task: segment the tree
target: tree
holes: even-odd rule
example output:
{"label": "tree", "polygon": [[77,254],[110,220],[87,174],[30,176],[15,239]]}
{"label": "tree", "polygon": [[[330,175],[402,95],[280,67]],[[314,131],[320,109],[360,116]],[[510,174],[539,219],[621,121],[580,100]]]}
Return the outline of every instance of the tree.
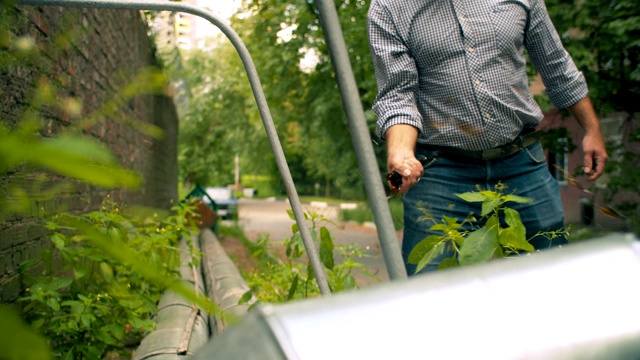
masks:
{"label": "tree", "polygon": [[181,124],[179,135],[179,159],[181,180],[186,183],[227,185],[234,182],[234,159],[237,154],[242,157],[244,166],[258,173],[271,170],[264,165],[269,156],[265,151],[268,146],[260,118],[242,65],[238,54],[229,42],[214,38],[205,49],[192,51],[185,54],[185,69],[183,76],[189,85],[190,93],[190,108]]}
{"label": "tree", "polygon": [[[292,1],[264,0],[246,2],[242,18],[237,17],[233,22],[253,56],[277,127],[281,135],[286,156],[301,164],[291,164],[293,178],[299,188],[311,192],[315,183],[325,184],[325,194],[353,198],[362,198],[364,194],[343,108],[317,11],[312,2],[299,0]],[[375,95],[375,79],[369,53],[366,29],[366,15],[368,4],[364,1],[339,1],[337,5],[346,40],[364,108],[369,109]],[[312,60],[312,65],[306,68],[300,65],[304,57]]]}

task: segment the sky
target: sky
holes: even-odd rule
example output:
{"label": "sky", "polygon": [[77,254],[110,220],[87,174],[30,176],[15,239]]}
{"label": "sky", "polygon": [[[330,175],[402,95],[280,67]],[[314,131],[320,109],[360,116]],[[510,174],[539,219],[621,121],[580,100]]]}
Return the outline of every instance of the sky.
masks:
{"label": "sky", "polygon": [[[227,21],[233,13],[241,4],[241,0],[197,0],[195,4],[209,9]],[[208,35],[219,33],[219,30],[207,20],[197,17],[197,30],[196,37],[204,37]]]}

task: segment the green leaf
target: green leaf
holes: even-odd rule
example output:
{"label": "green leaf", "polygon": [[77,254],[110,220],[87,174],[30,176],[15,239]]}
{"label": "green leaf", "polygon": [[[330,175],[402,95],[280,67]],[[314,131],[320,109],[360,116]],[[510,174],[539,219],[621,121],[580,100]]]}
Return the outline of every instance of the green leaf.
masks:
{"label": "green leaf", "polygon": [[438,231],[443,231],[443,232],[448,230],[449,229],[447,225],[443,224],[435,224],[429,228],[429,230]]}
{"label": "green leaf", "polygon": [[83,158],[87,160],[105,164],[116,164],[116,159],[109,151],[106,147],[96,140],[78,135],[72,136],[62,135],[57,137],[43,139],[42,142],[47,148],[66,153],[75,154],[81,154]]}
{"label": "green leaf", "polygon": [[482,203],[482,207],[481,216],[485,216],[487,215],[496,209],[501,203],[501,199],[499,198],[488,198]]}
{"label": "green leaf", "polygon": [[440,263],[438,267],[438,270],[454,267],[458,266],[457,256],[455,255],[449,258],[443,259]]}
{"label": "green leaf", "polygon": [[[106,327],[102,329],[106,329],[107,333],[112,335],[115,339],[122,340],[125,338],[125,330],[123,325],[117,324],[111,324]],[[146,321],[142,321],[138,324],[141,325],[141,328],[145,328],[146,324]]]}
{"label": "green leaf", "polygon": [[503,199],[505,202],[509,202],[509,201],[523,204],[526,203],[530,203],[534,200],[533,199],[515,195],[507,195],[503,197]]}
{"label": "green leaf", "polygon": [[356,288],[357,284],[353,276],[346,276],[343,278],[342,285],[342,289],[344,290],[348,290]]}
{"label": "green leaf", "polygon": [[80,317],[82,324],[83,324],[85,328],[89,329],[91,327],[91,323],[95,318],[90,314],[84,314]]}
{"label": "green leaf", "polygon": [[13,309],[0,304],[0,319],[2,319],[2,326],[0,326],[0,339],[1,359],[47,360],[52,358],[49,344],[45,338],[32,330],[20,317]]}
{"label": "green leaf", "polygon": [[62,360],[74,360],[74,356],[73,352],[74,348],[73,346],[62,358]]}
{"label": "green leaf", "polygon": [[23,144],[24,149],[20,154],[19,161],[42,166],[63,175],[97,185],[109,188],[122,187],[135,188],[141,184],[141,178],[137,173],[120,167],[109,153],[97,143],[93,143],[84,139],[65,137],[63,138],[47,139],[39,141],[33,141]]}
{"label": "green leaf", "polygon": [[118,301],[119,304],[125,308],[130,309],[136,309],[142,306],[144,302],[140,299],[134,298],[130,299],[122,299]]}
{"label": "green leaf", "polygon": [[248,303],[253,297],[253,291],[250,289],[245,292],[238,301],[238,305],[240,305]]}
{"label": "green leaf", "polygon": [[44,317],[36,320],[31,323],[31,327],[37,330],[38,329],[39,329],[44,325],[45,321]]}
{"label": "green leaf", "polygon": [[517,210],[516,210],[509,208],[505,208],[504,211],[505,217],[505,221],[509,227],[516,229],[521,232],[522,232],[523,235],[527,232],[521,220],[521,218]]}
{"label": "green leaf", "polygon": [[155,329],[157,325],[157,323],[153,320],[149,319],[145,319],[143,322],[143,326],[142,328],[146,331],[151,331]]}
{"label": "green leaf", "polygon": [[298,274],[295,274],[295,276],[289,288],[287,297],[287,301],[288,301],[292,300],[297,290],[298,285],[299,281],[300,278]]}
{"label": "green leaf", "polygon": [[445,222],[449,230],[450,229],[456,229],[460,227],[460,224],[458,223],[458,219],[454,217],[449,217],[445,215],[443,215],[443,219]]}
{"label": "green leaf", "polygon": [[51,290],[57,290],[68,287],[72,282],[73,284],[74,279],[70,278],[53,278],[48,287]]}
{"label": "green leaf", "polygon": [[104,280],[108,282],[112,282],[114,278],[113,268],[107,263],[102,261],[99,265],[99,267],[100,271]]}
{"label": "green leaf", "polygon": [[519,250],[523,250],[529,252],[534,252],[535,248],[526,240],[525,236],[522,236],[519,232],[511,228],[502,230],[499,237],[499,241],[502,246],[507,248],[511,248]]}
{"label": "green leaf", "polygon": [[143,320],[135,316],[130,316],[128,319],[129,324],[135,329],[142,329],[144,328],[144,324]]}
{"label": "green leaf", "polygon": [[[264,251],[264,249],[262,248],[260,248],[251,253],[251,257],[254,258],[256,258],[261,255]],[[289,254],[289,248],[287,248],[287,257]]]}
{"label": "green leaf", "polygon": [[46,304],[52,309],[57,312],[58,311],[60,310],[60,305],[56,298],[48,298]]}
{"label": "green leaf", "polygon": [[442,255],[447,244],[446,242],[441,242],[434,248],[425,255],[418,263],[416,267],[415,273],[419,272],[426,266],[435,258],[438,256]]}
{"label": "green leaf", "polygon": [[486,196],[478,192],[467,192],[460,194],[456,194],[456,197],[457,196],[468,202],[482,202],[486,200],[487,198]]}
{"label": "green leaf", "polygon": [[59,233],[55,233],[51,235],[51,240],[58,250],[59,249],[63,249],[65,246],[65,236]]}
{"label": "green leaf", "polygon": [[502,246],[515,248],[516,249],[531,252],[535,251],[534,247],[526,240],[526,229],[521,220],[519,213],[516,210],[509,208],[504,209],[505,215],[505,221],[509,226],[508,228],[501,231],[499,235],[499,242]]}
{"label": "green leaf", "polygon": [[408,258],[408,262],[411,264],[416,264],[421,261],[423,257],[424,257],[431,251],[440,243],[443,242],[443,237],[438,235],[429,235],[418,243],[411,251]]}
{"label": "green leaf", "polygon": [[76,281],[77,280],[83,278],[86,274],[86,270],[87,269],[78,267],[73,269],[74,273],[74,277]]}
{"label": "green leaf", "polygon": [[460,250],[459,259],[460,265],[467,265],[481,263],[488,261],[493,255],[498,244],[497,225],[497,216],[492,216],[485,226],[469,234],[465,240]]}
{"label": "green leaf", "polygon": [[479,193],[487,198],[500,198],[501,196],[502,195],[498,192],[489,190],[484,190]]}
{"label": "green leaf", "polygon": [[332,237],[328,229],[324,226],[320,228],[320,244],[319,255],[321,260],[326,268],[333,271],[334,265],[334,257],[333,255],[334,245]]}

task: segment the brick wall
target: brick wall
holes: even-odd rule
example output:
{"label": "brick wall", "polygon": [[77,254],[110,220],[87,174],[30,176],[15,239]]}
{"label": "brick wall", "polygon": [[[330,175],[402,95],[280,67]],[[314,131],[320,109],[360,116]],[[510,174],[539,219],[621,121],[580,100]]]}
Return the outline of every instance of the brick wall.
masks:
{"label": "brick wall", "polygon": [[[148,27],[138,11],[94,9],[69,9],[53,7],[16,7],[15,16],[20,19],[12,30],[16,35],[32,37],[42,53],[36,63],[0,68],[0,120],[12,127],[19,121],[34,85],[43,77],[55,84],[60,98],[76,98],[83,103],[83,116],[98,109],[144,68],[157,64],[154,46],[147,35]],[[140,190],[109,190],[78,184],[43,205],[52,208],[62,208],[72,212],[84,212],[96,209],[107,194],[115,201],[167,209],[177,200],[177,116],[172,100],[164,95],[145,95],[136,97],[107,119],[83,131],[107,145],[125,168],[137,171],[144,176],[144,184]],[[22,281],[18,268],[26,260],[37,258],[42,250],[50,246],[46,232],[41,227],[37,216],[13,215],[0,222],[0,302],[12,302],[19,296]],[[43,136],[51,136],[77,121],[63,111],[53,108],[44,111]],[[144,135],[123,123],[122,119],[132,119],[153,124],[164,130],[164,138],[157,139]],[[6,194],[8,185],[20,180],[29,180],[32,175],[18,171],[11,174],[0,174],[0,192]],[[47,179],[55,183],[60,177],[50,174]],[[43,212],[35,208],[32,215]],[[27,181],[24,186],[36,186]]]}

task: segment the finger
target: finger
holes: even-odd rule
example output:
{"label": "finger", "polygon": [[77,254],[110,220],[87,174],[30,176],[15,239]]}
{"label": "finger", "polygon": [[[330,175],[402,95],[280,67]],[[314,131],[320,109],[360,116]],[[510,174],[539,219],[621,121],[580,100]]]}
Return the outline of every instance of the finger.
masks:
{"label": "finger", "polygon": [[590,180],[594,180],[596,179],[604,173],[605,163],[606,165],[606,160],[601,158],[596,157],[593,161],[593,172],[589,178]]}
{"label": "finger", "polygon": [[411,167],[406,169],[403,173],[403,184],[401,190],[402,193],[405,193],[418,182],[421,177],[423,173],[422,165],[418,162],[411,165]]}
{"label": "finger", "polygon": [[592,168],[593,162],[592,164],[592,159],[593,153],[589,152],[586,152],[584,155],[584,173],[588,175],[592,175],[593,170]]}

